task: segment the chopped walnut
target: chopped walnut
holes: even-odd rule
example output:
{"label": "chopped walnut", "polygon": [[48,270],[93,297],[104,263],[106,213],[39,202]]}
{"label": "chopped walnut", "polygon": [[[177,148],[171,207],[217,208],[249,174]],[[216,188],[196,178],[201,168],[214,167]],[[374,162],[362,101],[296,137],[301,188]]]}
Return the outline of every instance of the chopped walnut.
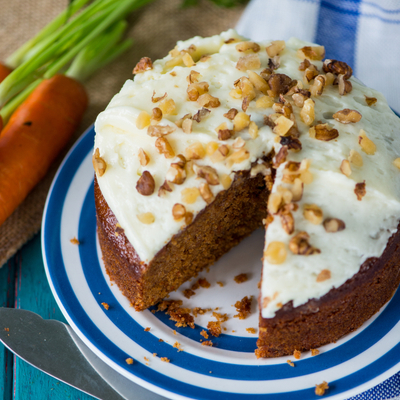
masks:
{"label": "chopped walnut", "polygon": [[366,102],[368,106],[372,106],[373,105],[377,102],[377,99],[374,97],[369,97],[365,95]]}
{"label": "chopped walnut", "polygon": [[200,123],[201,119],[210,113],[211,111],[203,107],[203,108],[198,111],[193,117],[193,120],[199,123]]}
{"label": "chopped walnut", "polygon": [[304,184],[302,180],[299,178],[295,178],[294,182],[293,183],[293,187],[291,188],[292,196],[293,194],[292,201],[295,202],[300,201],[302,197],[304,188]]}
{"label": "chopped walnut", "polygon": [[361,120],[362,116],[358,111],[349,109],[343,109],[333,114],[333,118],[339,122],[345,124],[351,123],[355,123]]}
{"label": "chopped walnut", "polygon": [[331,127],[326,123],[325,124],[321,124],[315,125],[316,126],[310,128],[309,133],[310,137],[312,137],[318,140],[325,141],[330,141],[336,139],[339,135],[339,134],[338,130]]}
{"label": "chopped walnut", "polygon": [[345,224],[342,220],[335,218],[328,218],[323,222],[323,226],[324,226],[326,232],[333,233],[341,231],[345,229]]}
{"label": "chopped walnut", "polygon": [[364,196],[366,195],[366,185],[364,180],[363,182],[359,183],[358,182],[355,186],[354,193],[356,194],[357,198],[357,200],[361,201]]}
{"label": "chopped walnut", "polygon": [[242,148],[237,151],[233,153],[228,157],[227,162],[226,164],[228,168],[231,168],[233,164],[239,164],[244,161],[248,159],[250,157],[250,153],[244,148]]}
{"label": "chopped walnut", "polygon": [[197,101],[200,96],[207,93],[209,88],[209,84],[206,82],[194,82],[189,85],[187,91],[188,97],[190,101]]}
{"label": "chopped walnut", "polygon": [[137,215],[138,220],[142,223],[145,224],[151,224],[155,222],[155,218],[154,215],[150,212],[146,212],[148,213],[142,213]]}
{"label": "chopped walnut", "polygon": [[310,67],[311,64],[309,60],[308,59],[304,59],[300,64],[298,69],[301,71],[305,71],[308,67]]}
{"label": "chopped walnut", "polygon": [[232,145],[232,148],[235,149],[239,149],[245,146],[246,142],[240,137],[237,137],[234,141]]}
{"label": "chopped walnut", "polygon": [[292,87],[296,85],[297,81],[293,81],[290,77],[284,74],[273,74],[268,78],[268,83],[270,87],[270,89],[267,93],[272,97],[278,97],[280,93],[281,94],[286,94],[289,90]]}
{"label": "chopped walnut", "polygon": [[246,296],[241,300],[236,302],[234,306],[238,312],[238,314],[233,316],[235,317],[233,318],[245,319],[251,312],[252,295],[251,297]]}
{"label": "chopped walnut", "polygon": [[291,150],[295,152],[299,151],[303,148],[302,147],[301,143],[298,138],[290,136],[283,136],[279,137],[279,143],[283,146],[287,146],[288,150]]}
{"label": "chopped walnut", "polygon": [[282,264],[286,259],[287,255],[287,251],[284,242],[274,241],[269,243],[265,251],[264,252],[264,257],[268,263],[273,264]]}
{"label": "chopped walnut", "polygon": [[139,114],[137,119],[136,120],[136,126],[138,129],[142,129],[150,125],[151,119],[150,120],[150,115],[145,111],[141,111]]}
{"label": "chopped walnut", "polygon": [[202,94],[197,100],[197,103],[202,107],[207,107],[216,108],[220,106],[220,102],[219,99],[207,93],[204,93],[206,94]]}
{"label": "chopped walnut", "polygon": [[273,162],[273,167],[276,169],[283,163],[285,162],[288,154],[288,149],[286,146],[282,146],[278,152],[275,156]]}
{"label": "chopped walnut", "polygon": [[309,240],[309,236],[307,232],[301,231],[291,238],[290,242],[289,243],[289,249],[295,254],[300,255],[304,255],[306,256],[320,253],[320,250],[311,246],[308,240]]}
{"label": "chopped walnut", "polygon": [[318,275],[316,279],[317,282],[322,282],[331,278],[331,271],[327,269],[323,269]]}
{"label": "chopped walnut", "polygon": [[266,95],[262,96],[256,100],[256,107],[259,108],[270,108],[274,104],[274,100],[270,97]]}
{"label": "chopped walnut", "polygon": [[155,125],[150,125],[148,128],[147,133],[149,136],[156,137],[161,137],[169,134],[175,131],[175,128],[171,126],[165,125],[167,126]]}
{"label": "chopped walnut", "polygon": [[158,125],[158,123],[162,120],[163,114],[161,109],[157,107],[156,107],[152,109],[152,115],[150,119],[151,126],[152,125]]}
{"label": "chopped walnut", "polygon": [[193,188],[186,188],[182,190],[181,195],[182,201],[187,204],[191,204],[195,203],[200,193],[199,189],[195,187],[191,187]]}
{"label": "chopped walnut", "polygon": [[286,233],[290,235],[294,232],[295,227],[295,223],[294,218],[291,212],[285,208],[283,207],[278,213],[280,217],[281,221],[282,227]]}
{"label": "chopped walnut", "polygon": [[273,58],[269,58],[268,63],[268,67],[271,71],[271,72],[279,68],[280,66],[280,57],[278,56],[274,56]]}
{"label": "chopped walnut", "polygon": [[247,71],[249,78],[250,81],[255,88],[260,91],[265,95],[267,95],[267,91],[269,90],[269,86],[267,82],[259,75],[256,72],[248,70],[250,71]]}
{"label": "chopped walnut", "polygon": [[251,50],[255,53],[259,52],[260,51],[260,47],[257,43],[249,41],[245,41],[247,42],[243,42],[239,43],[235,46],[236,50],[240,52],[244,52],[250,50]]}
{"label": "chopped walnut", "polygon": [[186,211],[186,207],[181,204],[177,203],[173,205],[172,212],[172,213],[174,220],[178,221],[185,217]]}
{"label": "chopped walnut", "polygon": [[155,97],[156,92],[154,91],[153,90],[153,94],[151,99],[153,103],[156,103],[160,101],[165,99],[167,97],[167,93],[166,92],[163,96],[159,97]]}
{"label": "chopped walnut", "polygon": [[192,70],[189,75],[188,75],[186,79],[189,84],[190,86],[190,84],[198,82],[201,76],[202,75],[198,72],[194,70]]}
{"label": "chopped walnut", "polygon": [[336,75],[344,75],[344,79],[349,79],[352,75],[352,69],[349,65],[344,62],[335,60],[326,59],[323,64],[323,68],[324,72],[328,73],[328,72],[332,73]]}
{"label": "chopped walnut", "polygon": [[303,214],[304,218],[313,224],[317,225],[322,223],[323,219],[323,213],[321,209],[321,208],[314,204],[305,204],[303,210]]}
{"label": "chopped walnut", "polygon": [[223,114],[224,116],[225,117],[231,120],[233,120],[238,113],[238,110],[234,108],[231,108],[227,113]]}
{"label": "chopped walnut", "polygon": [[200,194],[204,201],[208,204],[209,204],[213,201],[214,197],[214,196],[211,191],[208,184],[206,183],[202,183],[200,186],[199,191],[200,189]]}
{"label": "chopped walnut", "polygon": [[246,273],[241,273],[243,274],[240,274],[234,277],[234,281],[239,284],[247,281],[248,279],[248,277]]}
{"label": "chopped walnut", "polygon": [[324,75],[319,75],[315,77],[314,82],[310,87],[310,91],[311,95],[316,97],[322,95],[325,86],[326,80],[326,79]]}
{"label": "chopped walnut", "polygon": [[149,162],[150,161],[149,157],[145,151],[141,148],[140,147],[138,154],[139,161],[141,165],[142,166],[146,166]]}
{"label": "chopped walnut", "polygon": [[145,196],[153,195],[155,187],[155,182],[153,177],[149,171],[144,171],[138,181],[137,180],[136,188],[139,193]]}
{"label": "chopped walnut", "polygon": [[155,146],[157,150],[159,153],[164,155],[166,159],[175,157],[175,153],[171,145],[168,140],[164,137],[158,137],[155,142]]}
{"label": "chopped walnut", "polygon": [[300,117],[303,122],[307,125],[310,126],[314,121],[315,117],[314,104],[314,100],[308,99],[304,101],[303,107],[300,112]]}
{"label": "chopped walnut", "polygon": [[304,78],[308,84],[310,82],[319,75],[319,72],[317,68],[314,64],[311,64],[304,72]]}
{"label": "chopped walnut", "polygon": [[172,192],[172,184],[169,182],[165,181],[160,187],[158,191],[158,196],[161,197],[165,196],[166,192]]}
{"label": "chopped walnut", "polygon": [[[251,80],[251,79],[248,78],[244,76],[234,83],[240,88],[243,100],[244,101],[246,97],[248,102],[249,102],[255,98],[256,94],[254,90],[254,86]],[[251,75],[251,71],[248,71],[249,75],[250,77]]]}
{"label": "chopped walnut", "polygon": [[96,175],[99,177],[103,176],[106,171],[107,167],[107,165],[105,161],[101,156],[100,158],[100,153],[99,148],[96,148],[96,149],[93,155],[92,160],[93,165]]}
{"label": "chopped walnut", "polygon": [[344,76],[345,75],[339,75],[338,80],[339,94],[343,96],[351,92],[352,90],[352,86],[351,82],[345,79]]}
{"label": "chopped walnut", "polygon": [[318,384],[316,385],[315,394],[320,396],[324,395],[326,390],[329,389],[328,383],[325,381],[322,382],[324,383]]}
{"label": "chopped walnut", "polygon": [[225,129],[219,129],[218,132],[218,139],[224,141],[230,139],[234,133],[233,130]]}
{"label": "chopped walnut", "polygon": [[246,56],[240,57],[236,65],[236,68],[241,71],[244,71],[258,69],[261,67],[261,62],[259,56],[256,54],[247,54]]}
{"label": "chopped walnut", "polygon": [[313,60],[322,60],[325,56],[325,50],[324,46],[306,46],[298,50],[298,55],[302,58],[306,57],[307,58]]}
{"label": "chopped walnut", "polygon": [[352,172],[350,163],[349,161],[345,159],[346,160],[342,160],[342,162],[340,166],[340,170],[346,177],[350,176]]}
{"label": "chopped walnut", "polygon": [[266,47],[266,51],[269,57],[274,57],[280,54],[285,48],[285,41],[281,40],[275,40],[277,41],[272,41],[270,45]]}
{"label": "chopped walnut", "polygon": [[214,163],[220,162],[224,160],[225,160],[229,153],[229,149],[228,146],[224,145],[222,145],[217,148],[217,149],[210,157],[211,161]]}
{"label": "chopped walnut", "polygon": [[358,167],[362,167],[363,165],[363,159],[361,155],[356,151],[354,150],[350,150],[349,156],[348,159],[351,164],[353,164]]}
{"label": "chopped walnut", "polygon": [[200,166],[194,165],[194,169],[196,174],[199,178],[204,178],[210,186],[211,185],[217,185],[219,184],[219,180],[217,171],[213,168],[209,166]]}
{"label": "chopped walnut", "polygon": [[376,150],[377,150],[376,146],[373,141],[369,139],[366,135],[365,130],[361,129],[358,137],[358,141],[361,148],[366,154],[371,155],[375,154]]}
{"label": "chopped walnut", "polygon": [[183,166],[178,163],[172,163],[166,175],[166,180],[173,183],[177,184],[181,184],[185,181],[186,177],[186,172],[184,166]]}
{"label": "chopped walnut", "polygon": [[238,112],[234,118],[233,120],[234,126],[234,130],[237,132],[242,130],[249,126],[250,122],[250,116],[244,112]]}
{"label": "chopped walnut", "polygon": [[133,74],[136,74],[144,72],[153,68],[153,65],[151,59],[148,57],[144,57],[140,59],[140,60],[134,68],[133,70]]}

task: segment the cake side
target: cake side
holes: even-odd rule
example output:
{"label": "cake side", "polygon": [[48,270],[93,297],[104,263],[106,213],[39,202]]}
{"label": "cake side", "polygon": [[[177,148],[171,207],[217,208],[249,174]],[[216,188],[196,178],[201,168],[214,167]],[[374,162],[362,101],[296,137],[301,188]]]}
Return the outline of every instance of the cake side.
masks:
{"label": "cake side", "polygon": [[143,310],[157,303],[172,291],[177,290],[182,283],[194,276],[204,268],[209,266],[216,262],[219,258],[252,232],[262,225],[262,221],[266,216],[266,203],[272,184],[272,176],[259,173],[252,177],[250,171],[242,171],[235,174],[235,178],[230,188],[218,194],[213,202],[201,212],[197,216],[193,221],[172,238],[155,256],[150,263],[142,262],[122,229],[118,227],[118,221],[106,202],[96,181],[95,182],[95,199],[97,214],[99,240],[107,273],[138,311]]}
{"label": "cake side", "polygon": [[391,236],[381,258],[370,258],[364,262],[357,273],[338,288],[334,288],[320,298],[311,300],[300,306],[294,308],[292,300],[286,304],[277,312],[273,318],[263,318],[260,311],[258,348],[255,352],[258,357],[275,357],[293,354],[294,350],[303,351],[317,348],[323,345],[335,342],[344,335],[354,331],[376,313],[387,302],[391,299],[400,283],[400,223],[397,232]]}

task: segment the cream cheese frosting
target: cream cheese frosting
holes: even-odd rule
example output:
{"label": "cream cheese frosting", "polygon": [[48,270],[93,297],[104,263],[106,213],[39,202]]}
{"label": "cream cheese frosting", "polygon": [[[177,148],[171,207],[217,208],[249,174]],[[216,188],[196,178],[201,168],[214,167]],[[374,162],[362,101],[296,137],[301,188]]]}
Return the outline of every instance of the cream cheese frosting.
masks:
{"label": "cream cheese frosting", "polygon": [[[236,171],[250,169],[270,173],[263,165],[257,170],[253,164],[273,150],[278,154],[282,146],[276,132],[277,112],[277,98],[273,99],[257,87],[244,113],[250,116],[251,125],[239,130],[238,125],[224,115],[233,108],[242,113],[243,99],[236,80],[251,74],[246,68],[237,69],[243,56],[257,60],[249,69],[260,76],[271,63],[266,50],[272,41],[258,42],[259,49],[251,46],[244,52],[241,43],[252,43],[231,30],[209,38],[195,38],[180,42],[170,54],[127,82],[97,119],[95,145],[97,156],[106,166],[105,172],[96,176],[103,195],[142,261],[149,263],[159,250],[211,201],[204,193],[204,183],[213,196],[228,188]],[[261,291],[262,317],[271,318],[280,307],[290,301],[296,306],[306,303],[309,299],[321,297],[334,287],[338,287],[355,274],[366,259],[381,255],[391,234],[396,230],[400,214],[400,200],[399,169],[392,163],[400,154],[399,120],[392,112],[381,94],[364,86],[351,77],[352,91],[342,96],[338,95],[338,85],[327,84],[320,95],[312,95],[315,116],[312,122],[304,123],[303,107],[296,105],[291,95],[285,96],[291,107],[302,148],[297,152],[289,150],[286,158],[277,168],[272,193],[281,198],[280,211],[285,202],[296,205],[289,210],[294,226],[291,232],[282,223],[282,213],[269,203],[270,214],[266,234]],[[273,73],[286,75],[297,82],[297,88],[309,89],[313,82],[307,83],[299,66],[305,57],[299,57],[299,49],[315,45],[291,38],[273,61],[280,65]],[[157,137],[149,135],[149,126],[165,126],[174,131],[164,136],[175,156],[180,154],[186,157],[186,179],[181,183],[170,184],[172,190],[159,193],[159,189],[167,179],[171,164],[181,161],[167,152],[161,154],[156,146]],[[188,76],[194,70],[193,80],[208,83],[208,94],[219,101],[217,108],[188,99]],[[309,134],[310,126],[326,123],[338,132],[338,137],[328,141],[319,140]],[[291,173],[302,187],[301,199],[290,199],[294,184],[286,178],[290,162],[302,163],[300,174]],[[314,254],[304,255],[293,252],[293,240],[300,232],[307,232],[309,245],[315,250]],[[333,118],[333,114],[345,109],[356,110],[362,119],[354,123],[342,123]],[[154,192],[145,196],[138,191],[137,185],[146,170],[154,179]],[[188,114],[192,117],[204,107],[210,110],[198,122],[194,120],[182,127],[182,117]],[[325,227],[330,218],[341,221],[345,228],[336,232],[327,232]],[[148,126],[149,118],[155,106],[165,110],[161,120]],[[197,172],[203,167],[211,167],[218,178],[213,182]],[[328,80],[334,76],[324,75],[322,61],[309,60]],[[317,219],[304,212],[311,204],[317,207]],[[271,243],[278,243],[280,250],[278,260],[271,252]],[[216,158],[217,146],[225,146],[225,157]],[[218,130],[227,130],[229,138],[219,137]],[[164,107],[171,98],[173,102],[172,112]],[[368,105],[365,96],[377,100],[373,105]],[[376,148],[373,154],[367,147],[371,141]],[[361,129],[369,139],[359,140]],[[177,213],[172,211],[177,204],[184,207]],[[356,183],[359,189],[360,201],[355,193]],[[270,123],[265,124],[266,115],[271,115]],[[166,92],[166,98],[155,102],[155,97],[163,97]],[[195,149],[194,156],[187,148]]]}

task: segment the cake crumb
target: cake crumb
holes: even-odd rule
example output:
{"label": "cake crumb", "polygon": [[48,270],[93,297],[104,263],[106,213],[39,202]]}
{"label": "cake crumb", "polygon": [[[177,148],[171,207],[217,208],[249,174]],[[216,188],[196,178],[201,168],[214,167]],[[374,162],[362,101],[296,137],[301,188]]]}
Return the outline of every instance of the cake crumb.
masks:
{"label": "cake crumb", "polygon": [[184,350],[181,348],[181,344],[180,343],[176,341],[173,346],[173,347],[178,349],[178,352],[180,352]]}
{"label": "cake crumb", "polygon": [[105,302],[103,302],[101,303],[105,310],[109,310],[109,304]]}
{"label": "cake crumb", "polygon": [[212,315],[214,317],[220,322],[224,322],[228,320],[228,317],[226,313],[224,314],[213,312]]}
{"label": "cake crumb", "polygon": [[314,385],[316,386],[315,393],[317,395],[322,396],[326,393],[325,392],[329,387],[327,382],[325,381],[324,381],[320,384]]}
{"label": "cake crumb", "polygon": [[196,290],[199,289],[200,285],[198,282],[195,282],[191,287],[192,290]]}
{"label": "cake crumb", "polygon": [[172,320],[176,322],[175,326],[180,327],[184,327],[189,326],[194,329],[194,320],[193,316],[189,314],[190,309],[179,307],[183,304],[181,300],[167,300],[169,301],[164,300],[158,304],[158,311],[164,311],[170,316],[170,320]]}
{"label": "cake crumb", "polygon": [[237,330],[232,330],[232,333],[235,333],[236,331]]}
{"label": "cake crumb", "polygon": [[301,352],[297,350],[294,350],[294,351],[293,355],[295,359],[299,360],[301,357]]}
{"label": "cake crumb", "polygon": [[256,329],[252,327],[248,328],[246,328],[246,331],[249,333],[254,334],[256,333]]}
{"label": "cake crumb", "polygon": [[9,328],[4,328],[4,331],[9,332],[10,331]]}
{"label": "cake crumb", "polygon": [[149,327],[147,327],[143,330],[146,332],[150,331],[152,329]]}
{"label": "cake crumb", "polygon": [[215,282],[221,287],[225,286],[224,285],[223,282],[219,281]]}
{"label": "cake crumb", "polygon": [[196,294],[195,291],[194,291],[191,289],[185,289],[183,292],[183,294],[185,297],[189,299],[191,297]]}
{"label": "cake crumb", "polygon": [[200,278],[198,281],[199,285],[204,288],[209,288],[211,285],[207,280],[206,278]]}
{"label": "cake crumb", "polygon": [[128,358],[124,361],[126,361],[126,363],[130,365],[134,363],[134,360],[132,358]]}
{"label": "cake crumb", "polygon": [[287,362],[291,367],[295,367],[295,365],[291,360],[287,360]]}
{"label": "cake crumb", "polygon": [[144,356],[144,360],[147,362],[149,362],[149,358],[145,357]]}
{"label": "cake crumb", "polygon": [[209,321],[207,327],[207,328],[212,335],[216,337],[218,337],[221,333],[221,326],[219,321]]}
{"label": "cake crumb", "polygon": [[70,242],[75,245],[79,245],[80,243],[80,242],[76,237],[72,237],[74,238],[70,239]]}
{"label": "cake crumb", "polygon": [[234,306],[238,312],[238,314],[233,316],[235,317],[233,318],[245,319],[251,312],[252,295],[249,299],[246,295],[242,300],[236,302]]}
{"label": "cake crumb", "polygon": [[209,336],[205,330],[203,329],[200,333],[200,335],[204,337],[206,339],[210,338],[209,337]]}
{"label": "cake crumb", "polygon": [[159,341],[160,342],[164,342],[164,340],[160,338]]}
{"label": "cake crumb", "polygon": [[192,311],[193,314],[196,318],[198,315],[198,314],[202,315],[209,311],[211,311],[211,308],[205,309],[203,309],[199,307],[195,307]]}
{"label": "cake crumb", "polygon": [[173,334],[176,335],[177,334],[176,330],[173,330]]}
{"label": "cake crumb", "polygon": [[311,355],[314,356],[319,355],[319,353],[320,353],[318,349],[311,349]]}
{"label": "cake crumb", "polygon": [[161,361],[169,363],[170,361],[171,360],[166,357],[161,357]]}
{"label": "cake crumb", "polygon": [[247,281],[248,279],[248,277],[246,273],[241,273],[243,274],[240,274],[234,277],[234,281],[239,284],[240,284]]}
{"label": "cake crumb", "polygon": [[157,355],[157,353],[153,353],[153,357],[156,357]]}
{"label": "cake crumb", "polygon": [[213,345],[212,341],[210,340],[202,342],[203,347],[204,346],[207,346],[212,347]]}

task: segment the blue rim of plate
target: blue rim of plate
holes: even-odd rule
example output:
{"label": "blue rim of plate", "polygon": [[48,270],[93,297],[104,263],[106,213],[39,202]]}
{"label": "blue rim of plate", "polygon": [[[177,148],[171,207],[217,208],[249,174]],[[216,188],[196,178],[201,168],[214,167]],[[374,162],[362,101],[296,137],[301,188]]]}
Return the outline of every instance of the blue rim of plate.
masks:
{"label": "blue rim of plate", "polygon": [[[372,347],[384,341],[400,324],[400,291],[396,292],[393,298],[370,324],[348,340],[316,357],[296,361],[296,368],[290,368],[284,359],[281,363],[244,365],[240,363],[226,363],[184,352],[177,354],[175,349],[170,345],[160,342],[156,336],[145,333],[142,326],[135,321],[118,302],[102,272],[96,245],[96,223],[92,181],[85,190],[82,203],[76,205],[79,222],[77,236],[81,242],[79,249],[80,268],[91,294],[99,305],[102,300],[113,305],[108,311],[102,310],[104,321],[114,325],[121,332],[131,338],[148,352],[160,354],[173,360],[172,366],[199,375],[201,382],[184,382],[148,366],[140,360],[129,366],[124,360],[132,356],[106,335],[100,326],[94,322],[82,305],[69,280],[61,244],[61,228],[66,196],[84,160],[91,154],[94,140],[94,129],[92,125],[69,152],[56,174],[46,202],[42,228],[42,247],[46,273],[53,293],[66,318],[77,333],[92,350],[112,367],[133,381],[159,394],[174,398],[214,399],[224,397],[233,399],[256,398],[283,400],[288,399],[315,399],[320,397],[315,395],[314,386],[318,381],[302,390],[258,393],[233,392],[205,387],[202,383],[213,379],[246,385],[259,386],[265,382],[276,381],[283,388],[290,388],[291,380],[305,379],[310,376],[323,377],[325,372],[345,368],[347,364],[369,352]],[[400,343],[389,348],[368,364],[355,368],[339,378],[329,382],[330,388],[324,398],[345,398],[368,389],[388,378],[400,369]],[[219,349],[243,354],[252,352],[255,347],[255,339],[237,338],[222,334],[216,341]],[[176,327],[161,313],[156,313],[160,321],[190,339],[194,331]]]}

